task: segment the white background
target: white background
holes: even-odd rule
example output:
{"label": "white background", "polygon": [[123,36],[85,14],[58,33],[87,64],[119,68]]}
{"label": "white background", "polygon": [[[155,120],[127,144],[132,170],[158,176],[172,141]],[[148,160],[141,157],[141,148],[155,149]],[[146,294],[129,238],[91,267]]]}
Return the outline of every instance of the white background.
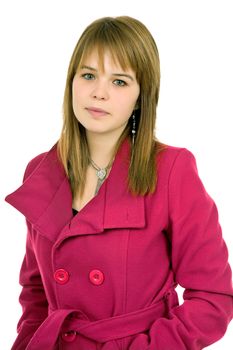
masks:
{"label": "white background", "polygon": [[[0,327],[1,331],[0,350],[9,350],[16,335],[15,327],[21,312],[17,299],[20,289],[18,285],[18,275],[24,252],[26,231],[23,217],[4,201],[4,197],[20,185],[26,164],[34,156],[49,149],[59,137],[62,121],[61,107],[68,63],[74,47],[81,33],[90,22],[99,17],[107,16],[128,15],[138,18],[149,28],[156,40],[160,53],[162,77],[158,115],[157,134],[162,142],[189,148],[196,156],[199,172],[207,190],[217,203],[224,237],[229,249],[230,261],[233,266],[233,232],[232,228],[233,168],[232,163],[233,139],[232,134],[233,104],[232,88],[233,82],[233,19],[232,1],[222,0],[170,0],[129,2],[125,0],[107,1],[60,1],[6,0],[0,2],[0,90],[1,101],[0,106],[1,196],[0,207],[1,223],[0,246],[1,270]],[[208,348],[214,350],[232,350],[233,332],[233,324],[231,324],[224,338]]]}

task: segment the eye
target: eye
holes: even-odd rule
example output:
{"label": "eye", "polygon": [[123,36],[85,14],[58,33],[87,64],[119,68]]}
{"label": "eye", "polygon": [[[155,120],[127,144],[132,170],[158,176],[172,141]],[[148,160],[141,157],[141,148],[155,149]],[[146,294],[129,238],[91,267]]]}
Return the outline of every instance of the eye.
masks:
{"label": "eye", "polygon": [[118,86],[125,86],[128,84],[124,81],[119,79],[115,79],[117,80],[114,80],[114,84]]}
{"label": "eye", "polygon": [[87,80],[91,80],[95,79],[95,76],[91,73],[87,73],[83,74],[80,76]]}

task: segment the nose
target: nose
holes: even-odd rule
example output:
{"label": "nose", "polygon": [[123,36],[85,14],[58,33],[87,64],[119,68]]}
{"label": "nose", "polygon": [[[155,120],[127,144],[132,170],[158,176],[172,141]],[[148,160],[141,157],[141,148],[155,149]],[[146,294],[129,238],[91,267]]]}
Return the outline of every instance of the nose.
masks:
{"label": "nose", "polygon": [[91,93],[91,97],[98,100],[106,100],[110,97],[109,96],[107,84],[107,82],[100,81],[96,81],[95,85]]}

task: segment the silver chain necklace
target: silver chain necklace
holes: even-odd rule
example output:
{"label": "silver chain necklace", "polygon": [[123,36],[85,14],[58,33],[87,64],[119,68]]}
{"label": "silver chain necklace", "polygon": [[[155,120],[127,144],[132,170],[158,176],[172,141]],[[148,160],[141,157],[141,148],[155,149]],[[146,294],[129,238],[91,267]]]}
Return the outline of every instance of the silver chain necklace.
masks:
{"label": "silver chain necklace", "polygon": [[101,168],[91,159],[90,158],[90,163],[92,166],[96,171],[97,179],[98,177],[95,193],[96,195],[98,192],[100,187],[104,181],[107,175],[108,170],[111,168],[113,161],[113,159],[105,168]]}

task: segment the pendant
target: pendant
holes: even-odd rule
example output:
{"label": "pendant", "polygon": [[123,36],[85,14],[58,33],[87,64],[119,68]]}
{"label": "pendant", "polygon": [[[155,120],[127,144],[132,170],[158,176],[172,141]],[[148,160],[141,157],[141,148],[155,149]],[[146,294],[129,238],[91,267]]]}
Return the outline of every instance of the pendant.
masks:
{"label": "pendant", "polygon": [[99,169],[101,170],[97,170],[96,172],[98,179],[103,180],[104,180],[107,174],[107,171],[104,169]]}

